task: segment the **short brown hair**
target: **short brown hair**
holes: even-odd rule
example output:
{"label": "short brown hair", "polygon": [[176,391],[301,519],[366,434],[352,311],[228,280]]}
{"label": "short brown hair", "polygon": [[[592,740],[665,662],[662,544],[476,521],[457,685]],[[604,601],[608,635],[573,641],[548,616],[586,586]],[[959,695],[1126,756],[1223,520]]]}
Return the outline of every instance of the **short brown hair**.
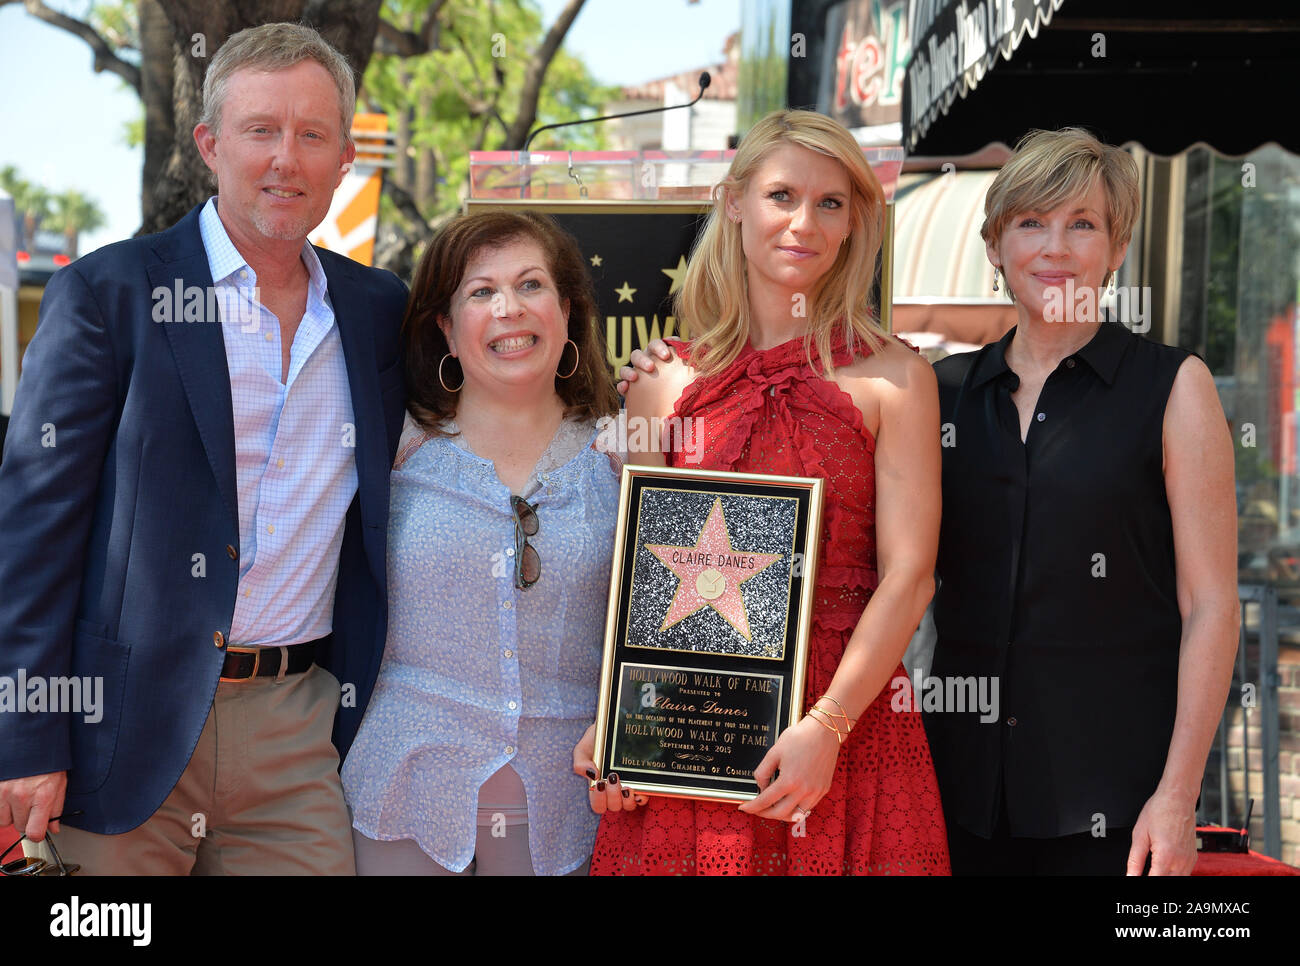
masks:
{"label": "short brown hair", "polygon": [[1083,128],[1070,127],[1055,131],[1036,130],[1023,137],[1012,156],[999,171],[985,197],[985,219],[979,234],[987,242],[996,242],[1011,219],[1026,211],[1046,212],[1089,191],[1094,183],[1101,183],[1106,197],[1107,230],[1113,246],[1118,247],[1130,241],[1140,206],[1137,163],[1122,149],[1105,144]]}
{"label": "short brown hair", "polygon": [[248,68],[268,72],[292,67],[305,60],[314,60],[329,73],[336,86],[339,96],[342,143],[345,147],[351,142],[351,130],[356,98],[353,72],[345,57],[310,27],[281,21],[245,29],[230,36],[214,55],[203,81],[203,109],[200,122],[219,135],[222,109],[230,76],[238,70]]}
{"label": "short brown hair", "polygon": [[[570,378],[555,378],[555,390],[565,405],[566,418],[597,418],[615,413],[620,405],[598,326],[596,299],[583,257],[576,240],[547,217],[532,212],[487,211],[461,216],[448,223],[428,246],[416,270],[402,328],[410,411],[425,430],[436,433],[440,422],[455,416],[457,396],[443,389],[437,371],[450,346],[437,320],[451,315],[451,303],[471,260],[484,249],[495,249],[524,238],[537,244],[547,258],[547,269],[556,285],[560,301],[569,303],[568,336],[578,346],[579,366]],[[454,371],[449,365],[447,377]]]}

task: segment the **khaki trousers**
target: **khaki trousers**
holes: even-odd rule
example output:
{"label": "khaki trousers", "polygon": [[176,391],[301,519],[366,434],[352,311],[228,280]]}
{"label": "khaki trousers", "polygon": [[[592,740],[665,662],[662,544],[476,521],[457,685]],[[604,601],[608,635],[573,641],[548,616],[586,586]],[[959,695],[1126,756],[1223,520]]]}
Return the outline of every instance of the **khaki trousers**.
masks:
{"label": "khaki trousers", "polygon": [[[306,672],[286,676],[281,683],[268,676],[220,684],[194,754],[174,789],[155,813],[138,828],[118,835],[98,835],[65,824],[55,840],[65,863],[81,863],[83,875],[355,875],[355,867],[349,817],[338,774],[338,756],[330,737],[340,697],[339,683],[327,670],[314,666]],[[26,849],[49,857],[42,843],[23,842]]]}

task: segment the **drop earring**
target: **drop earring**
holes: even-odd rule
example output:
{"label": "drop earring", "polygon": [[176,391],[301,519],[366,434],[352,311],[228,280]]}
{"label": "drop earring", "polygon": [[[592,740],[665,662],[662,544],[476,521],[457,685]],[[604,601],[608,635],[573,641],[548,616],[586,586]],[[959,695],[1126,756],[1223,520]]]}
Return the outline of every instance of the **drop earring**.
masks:
{"label": "drop earring", "polygon": [[998,279],[999,269],[995,265],[993,272],[992,290],[998,293],[999,289]]}

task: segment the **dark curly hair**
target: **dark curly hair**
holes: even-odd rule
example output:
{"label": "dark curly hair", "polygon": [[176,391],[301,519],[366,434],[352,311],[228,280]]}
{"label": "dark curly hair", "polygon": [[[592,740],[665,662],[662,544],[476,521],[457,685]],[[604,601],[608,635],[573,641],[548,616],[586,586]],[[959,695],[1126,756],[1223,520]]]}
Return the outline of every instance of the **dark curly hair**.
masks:
{"label": "dark curly hair", "polygon": [[555,390],[565,405],[565,417],[596,418],[617,412],[619,401],[598,326],[596,299],[577,241],[547,216],[525,211],[487,211],[461,216],[448,223],[429,245],[418,265],[402,326],[410,412],[426,431],[439,433],[438,423],[455,415],[457,396],[442,389],[437,370],[449,347],[437,319],[450,316],[451,299],[461,283],[470,260],[483,249],[497,248],[524,238],[536,243],[547,258],[549,272],[556,284],[560,300],[569,300],[568,336],[579,348],[579,366],[570,378],[555,380]]}

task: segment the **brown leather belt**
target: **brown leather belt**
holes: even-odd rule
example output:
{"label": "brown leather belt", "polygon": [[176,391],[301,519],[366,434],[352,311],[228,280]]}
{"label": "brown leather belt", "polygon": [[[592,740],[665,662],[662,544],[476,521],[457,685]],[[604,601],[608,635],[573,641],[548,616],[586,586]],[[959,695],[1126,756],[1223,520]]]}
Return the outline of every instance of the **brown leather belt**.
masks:
{"label": "brown leather belt", "polygon": [[245,680],[255,677],[276,677],[281,680],[285,675],[306,672],[314,663],[318,645],[327,645],[332,635],[321,639],[289,646],[271,647],[228,647],[219,680],[226,682]]}

